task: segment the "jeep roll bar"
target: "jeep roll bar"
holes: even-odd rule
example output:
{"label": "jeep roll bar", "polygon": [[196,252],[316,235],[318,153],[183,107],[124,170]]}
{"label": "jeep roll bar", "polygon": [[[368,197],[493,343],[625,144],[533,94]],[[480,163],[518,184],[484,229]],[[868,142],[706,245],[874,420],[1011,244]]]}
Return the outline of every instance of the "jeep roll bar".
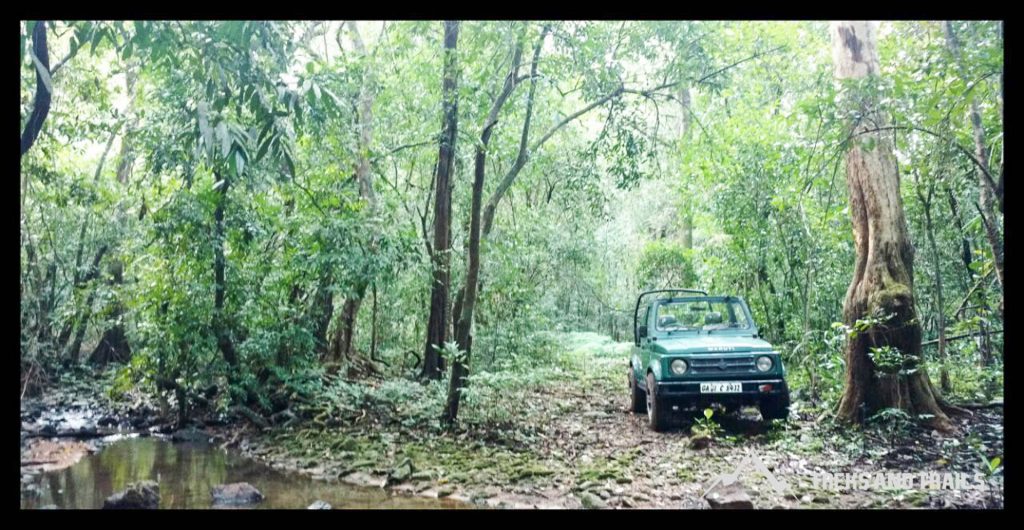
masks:
{"label": "jeep roll bar", "polygon": [[648,295],[660,293],[673,293],[677,292],[701,294],[707,297],[707,292],[703,290],[693,289],[661,289],[659,290],[654,290],[643,292],[638,296],[634,312],[634,324],[633,328],[634,332],[634,344],[639,344],[639,339],[637,321],[639,308],[643,297]]}

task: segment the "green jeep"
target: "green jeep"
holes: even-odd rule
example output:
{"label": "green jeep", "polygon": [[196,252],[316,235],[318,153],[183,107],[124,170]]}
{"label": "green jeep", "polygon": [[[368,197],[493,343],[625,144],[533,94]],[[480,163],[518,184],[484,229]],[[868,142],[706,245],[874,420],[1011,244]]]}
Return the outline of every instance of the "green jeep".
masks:
{"label": "green jeep", "polygon": [[761,340],[746,302],[737,296],[708,296],[705,291],[689,289],[665,289],[645,292],[638,297],[634,317],[634,342],[628,372],[632,411],[640,414],[646,410],[651,428],[658,432],[667,428],[670,412],[694,407],[703,408],[715,402],[733,411],[744,405],[758,405],[764,420],[788,418],[790,399],[781,357],[768,342]]}

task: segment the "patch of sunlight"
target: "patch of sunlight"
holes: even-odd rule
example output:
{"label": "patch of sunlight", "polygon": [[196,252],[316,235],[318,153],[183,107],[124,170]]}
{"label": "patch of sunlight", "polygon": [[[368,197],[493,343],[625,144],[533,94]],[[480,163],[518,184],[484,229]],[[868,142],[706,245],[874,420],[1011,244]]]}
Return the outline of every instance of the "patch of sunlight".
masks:
{"label": "patch of sunlight", "polygon": [[557,341],[571,357],[617,357],[622,358],[629,355],[630,343],[626,342],[616,342],[606,335],[593,332],[564,332],[557,334]]}

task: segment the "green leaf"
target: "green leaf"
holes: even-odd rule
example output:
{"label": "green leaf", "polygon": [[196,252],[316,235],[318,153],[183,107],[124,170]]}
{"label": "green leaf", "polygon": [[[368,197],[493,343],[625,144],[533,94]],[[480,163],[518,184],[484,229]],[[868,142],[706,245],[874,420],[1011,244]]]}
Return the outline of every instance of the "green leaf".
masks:
{"label": "green leaf", "polygon": [[244,156],[240,150],[236,150],[235,155],[232,159],[234,168],[233,168],[235,176],[241,177],[244,171],[245,165],[245,161]]}
{"label": "green leaf", "polygon": [[261,143],[257,151],[256,158],[257,161],[262,160],[274,138],[275,138],[275,135],[269,133]]}
{"label": "green leaf", "polygon": [[213,144],[213,131],[209,124],[208,115],[208,105],[204,102],[200,102],[197,106],[198,119],[200,132],[207,150],[209,150]]}
{"label": "green leaf", "polygon": [[97,47],[100,42],[105,35],[105,31],[95,26],[92,37],[90,53],[94,54]]}
{"label": "green leaf", "polygon": [[988,464],[989,465],[989,469],[990,471],[994,471],[1000,466],[1001,462],[1001,458],[997,456],[991,459]]}
{"label": "green leaf", "polygon": [[227,158],[230,152],[231,146],[231,137],[228,131],[226,122],[222,121],[217,125],[217,135],[220,139],[221,143],[221,156]]}

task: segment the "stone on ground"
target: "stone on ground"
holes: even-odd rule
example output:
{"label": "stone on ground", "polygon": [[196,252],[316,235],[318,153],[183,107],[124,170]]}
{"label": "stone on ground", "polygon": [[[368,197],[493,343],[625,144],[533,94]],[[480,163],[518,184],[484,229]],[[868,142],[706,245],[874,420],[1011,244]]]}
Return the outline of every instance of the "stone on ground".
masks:
{"label": "stone on ground", "polygon": [[719,486],[707,494],[705,498],[712,509],[753,509],[754,507],[750,497],[738,484],[733,484],[728,486]]}

